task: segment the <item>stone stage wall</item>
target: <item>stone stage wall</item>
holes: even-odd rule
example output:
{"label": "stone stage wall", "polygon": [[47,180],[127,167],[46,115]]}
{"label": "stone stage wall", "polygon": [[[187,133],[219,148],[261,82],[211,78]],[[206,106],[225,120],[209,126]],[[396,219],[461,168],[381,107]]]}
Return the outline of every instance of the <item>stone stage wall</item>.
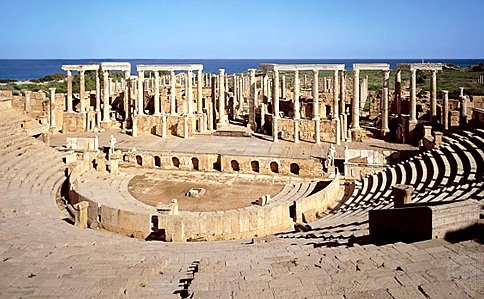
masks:
{"label": "stone stage wall", "polygon": [[129,165],[147,168],[174,169],[187,170],[212,171],[219,171],[233,173],[239,173],[254,174],[258,173],[266,175],[291,175],[308,178],[321,178],[323,175],[321,163],[316,159],[307,159],[268,157],[242,156],[228,155],[210,154],[159,152],[123,152],[123,161]]}

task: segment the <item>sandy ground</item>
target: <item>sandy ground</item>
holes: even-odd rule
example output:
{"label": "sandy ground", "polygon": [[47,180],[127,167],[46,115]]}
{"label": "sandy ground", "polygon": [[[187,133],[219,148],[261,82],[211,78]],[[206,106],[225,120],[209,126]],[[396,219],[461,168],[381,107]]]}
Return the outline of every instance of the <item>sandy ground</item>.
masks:
{"label": "sandy ground", "polygon": [[[280,192],[283,187],[282,183],[252,182],[241,179],[235,176],[226,176],[222,175],[209,177],[203,176],[181,175],[168,174],[161,172],[148,172],[144,174],[136,176],[129,182],[129,193],[142,202],[150,205],[155,206],[159,203],[169,203],[171,199],[175,198],[178,200],[179,210],[204,212],[226,210],[234,209],[249,206],[254,201],[263,195],[269,194],[273,196]],[[206,189],[206,193],[200,198],[189,197],[185,195],[190,188],[202,188]]]}

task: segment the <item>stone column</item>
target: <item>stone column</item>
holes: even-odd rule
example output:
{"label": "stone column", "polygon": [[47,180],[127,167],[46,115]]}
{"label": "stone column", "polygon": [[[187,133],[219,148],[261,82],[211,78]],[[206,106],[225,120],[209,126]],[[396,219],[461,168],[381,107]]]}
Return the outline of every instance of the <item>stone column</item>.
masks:
{"label": "stone column", "polygon": [[278,130],[279,108],[279,101],[280,97],[279,93],[280,89],[279,82],[279,72],[276,70],[274,70],[273,75],[273,84],[274,82],[273,89],[273,96],[274,100],[273,109],[273,133],[272,131],[273,138],[273,142],[278,142]]}
{"label": "stone column", "polygon": [[286,97],[286,79],[285,75],[282,75],[282,81],[281,85],[282,83],[281,94],[282,94],[281,98],[285,99]]}
{"label": "stone column", "polygon": [[460,87],[460,97],[459,95],[460,103],[460,116],[461,124],[463,125],[467,123],[467,100],[465,96],[464,95],[464,87]]}
{"label": "stone column", "polygon": [[160,114],[160,83],[159,72],[157,71],[155,71],[154,76],[154,115],[159,116]]}
{"label": "stone column", "polygon": [[162,115],[162,138],[165,139],[167,138],[167,120],[166,115],[164,112]]}
{"label": "stone column", "polygon": [[395,82],[395,96],[396,112],[398,116],[401,116],[401,82],[402,80],[401,75],[401,71],[399,68],[396,73]]}
{"label": "stone column", "polygon": [[176,77],[175,72],[172,70],[170,73],[170,113],[171,115],[175,115],[177,114],[176,111]]}
{"label": "stone column", "polygon": [[352,110],[352,128],[355,129],[359,129],[360,127],[359,122],[359,118],[360,110],[359,112],[360,107],[359,96],[359,88],[360,90],[359,83],[359,70],[357,69],[358,70],[354,70],[353,93]]}
{"label": "stone column", "polygon": [[313,120],[315,120],[319,119],[319,98],[318,79],[319,71],[315,70],[313,70],[313,82],[312,86],[313,102]]}
{"label": "stone column", "polygon": [[249,125],[251,130],[254,131],[256,130],[255,113],[257,98],[257,89],[256,78],[255,74],[256,70],[254,69],[249,69],[250,81],[250,86],[249,113]]}
{"label": "stone column", "polygon": [[299,120],[300,118],[300,87],[299,72],[300,71],[296,70],[294,76],[294,109],[294,118],[295,120]]}
{"label": "stone column", "polygon": [[184,136],[182,137],[186,138],[184,139],[189,138],[189,133],[188,116],[186,115],[183,117],[184,121],[184,128],[183,126],[184,132]]}
{"label": "stone column", "polygon": [[105,122],[109,122],[110,120],[110,113],[109,94],[109,75],[108,71],[103,71],[103,121]]}
{"label": "stone column", "polygon": [[198,70],[197,73],[197,114],[200,114],[200,116],[203,112],[203,77],[202,70]]}
{"label": "stone column", "polygon": [[382,117],[381,126],[381,132],[383,138],[389,131],[389,106],[388,108],[389,100],[389,79],[390,73],[389,69],[384,71],[383,85],[382,102],[381,109],[382,109],[381,113]]}
{"label": "stone column", "polygon": [[[101,92],[100,79],[100,75],[99,70],[96,70],[96,102],[95,106],[96,116],[96,122],[97,126],[99,126],[102,119],[101,110]],[[72,108],[72,103],[71,105],[71,110]]]}
{"label": "stone column", "polygon": [[49,88],[50,94],[50,116],[50,128],[52,129],[56,128],[56,124],[55,109],[55,92],[56,88]]}
{"label": "stone column", "polygon": [[31,108],[31,101],[30,94],[31,96],[31,91],[25,91],[25,96],[24,111],[28,113],[30,112]]}
{"label": "stone column", "polygon": [[338,119],[339,117],[339,71],[337,70],[334,71],[333,80],[333,119]]}
{"label": "stone column", "polygon": [[85,72],[86,71],[82,70],[79,72],[80,76],[80,110],[81,112],[85,112],[86,111],[85,102]]}
{"label": "stone column", "polygon": [[339,112],[339,72],[340,71],[336,70],[334,71],[333,80],[333,118],[336,122],[336,144],[339,145],[341,141],[341,130]]}
{"label": "stone column", "polygon": [[225,74],[225,70],[223,69],[219,69],[219,84],[218,88],[219,106],[218,108],[219,112],[219,117],[218,124],[226,124],[225,105],[225,86],[224,82]]}
{"label": "stone column", "polygon": [[124,107],[125,115],[124,120],[127,120],[131,118],[130,107],[130,83],[129,85],[130,79],[130,73],[129,71],[125,71],[124,76],[125,80],[124,78],[125,83],[123,87],[124,89]]}
{"label": "stone column", "polygon": [[415,69],[411,69],[411,76],[410,95],[410,108],[409,106],[410,116],[409,121],[414,123],[417,122],[416,102],[416,71]]}
{"label": "stone column", "polygon": [[449,108],[448,91],[446,90],[442,90],[443,96],[443,102],[442,117],[442,121],[444,129],[444,130],[448,130],[449,128]]}
{"label": "stone column", "polygon": [[67,70],[67,112],[72,112],[73,110],[73,100],[72,95],[73,91],[72,82],[73,78],[72,73],[70,70]]}
{"label": "stone column", "polygon": [[437,113],[437,72],[436,70],[432,70],[431,84],[430,89],[431,99],[430,116],[430,120],[433,121]]}
{"label": "stone column", "polygon": [[188,115],[192,115],[193,113],[193,73],[190,69],[187,74],[187,86],[186,88],[187,92],[188,110]]}
{"label": "stone column", "polygon": [[138,74],[138,113],[139,115],[143,115],[144,113],[144,71],[139,71]]}
{"label": "stone column", "polygon": [[340,114],[345,114],[346,112],[346,90],[345,73],[343,70],[341,73],[340,80],[341,78],[340,91],[341,96],[340,103]]}

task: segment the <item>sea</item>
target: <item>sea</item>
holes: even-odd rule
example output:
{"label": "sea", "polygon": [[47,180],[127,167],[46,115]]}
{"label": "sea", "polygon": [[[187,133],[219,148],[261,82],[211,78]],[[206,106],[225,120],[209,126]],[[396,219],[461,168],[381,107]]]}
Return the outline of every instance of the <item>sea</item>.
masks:
{"label": "sea", "polygon": [[[227,73],[237,73],[246,71],[250,68],[258,68],[259,64],[265,63],[288,64],[345,64],[347,69],[351,70],[352,64],[357,63],[389,63],[393,70],[398,63],[417,63],[422,62],[422,59],[0,59],[0,79],[11,79],[23,81],[37,78],[56,73],[64,73],[61,69],[61,65],[68,64],[83,64],[120,61],[125,62],[130,62],[132,67],[132,75],[136,74],[136,65],[141,64],[202,64],[204,67],[204,72],[217,73],[219,68],[224,68]],[[462,66],[469,66],[484,63],[484,59],[428,59],[423,62],[437,62]]]}

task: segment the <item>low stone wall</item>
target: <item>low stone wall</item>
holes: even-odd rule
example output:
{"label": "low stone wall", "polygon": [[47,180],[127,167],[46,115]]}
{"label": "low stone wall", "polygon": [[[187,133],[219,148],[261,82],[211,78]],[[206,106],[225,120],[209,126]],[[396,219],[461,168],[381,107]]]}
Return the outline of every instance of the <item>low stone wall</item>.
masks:
{"label": "low stone wall", "polygon": [[165,152],[123,152],[123,161],[133,166],[149,168],[172,169],[210,171],[219,171],[233,173],[242,173],[253,174],[257,173],[269,175],[291,175],[310,178],[322,178],[322,170],[319,160],[313,159],[280,158],[274,157],[262,157],[208,154],[183,153]]}
{"label": "low stone wall", "polygon": [[[158,215],[158,229],[164,231],[167,241],[181,242],[193,240],[205,241],[214,240],[222,240],[263,236],[285,230],[291,227],[295,221],[313,221],[325,211],[336,204],[340,197],[340,177],[338,176],[322,189],[306,197],[300,198],[294,201],[290,198],[271,202],[264,206],[252,206],[233,210],[212,212],[181,212],[177,215]],[[292,209],[296,215],[291,215]]]}
{"label": "low stone wall", "polygon": [[340,187],[340,175],[336,175],[336,177],[326,186],[321,190],[304,198],[299,199],[295,202],[296,206],[296,222],[312,222],[321,217],[324,212],[333,207],[336,206],[342,196],[342,190]]}
{"label": "low stone wall", "polygon": [[[161,115],[157,116],[153,115],[137,115],[135,118],[135,123],[137,130],[138,136],[153,134],[160,136],[162,136],[163,123]],[[175,136],[184,137],[184,116],[178,116],[166,115],[166,131],[167,135],[171,135]],[[195,132],[195,128],[196,122],[195,115],[187,117],[188,129],[188,136],[192,136]]]}

